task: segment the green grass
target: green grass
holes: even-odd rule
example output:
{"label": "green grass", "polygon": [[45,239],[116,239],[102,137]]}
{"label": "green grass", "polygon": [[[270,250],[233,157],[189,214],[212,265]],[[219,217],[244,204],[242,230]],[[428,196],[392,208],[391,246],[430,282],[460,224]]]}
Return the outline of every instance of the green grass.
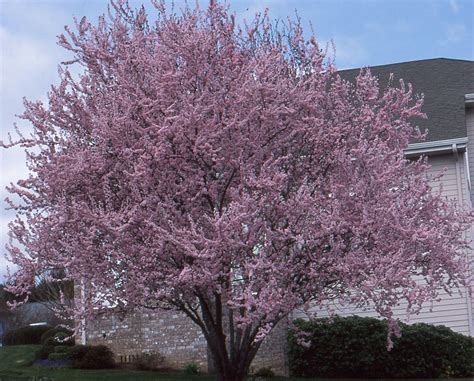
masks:
{"label": "green grass", "polygon": [[[161,373],[118,369],[106,370],[85,370],[61,368],[54,368],[38,366],[31,366],[35,353],[39,348],[39,346],[30,345],[16,346],[0,347],[0,381],[215,381],[214,376],[202,375],[193,376],[180,373],[171,373],[167,374]],[[284,378],[277,377],[270,379],[273,381],[310,381],[310,379],[294,378]],[[473,379],[457,379],[457,381],[473,381]],[[327,380],[319,379],[318,381],[329,381]],[[345,381],[341,379],[336,381]],[[439,379],[436,381],[443,381]]]}
{"label": "green grass", "polygon": [[48,381],[136,381],[183,381],[187,380],[206,381],[213,381],[214,377],[201,375],[197,376],[184,375],[179,373],[161,374],[154,372],[126,370],[120,369],[98,370],[85,370],[62,368],[56,368],[40,366],[31,366],[35,353],[41,347],[32,345],[16,346],[0,347],[0,381],[32,381],[44,377]]}
{"label": "green grass", "polygon": [[6,369],[12,370],[19,369],[23,368],[30,365],[34,358],[34,353],[38,350],[39,346],[31,345],[21,345],[23,346],[18,346],[0,347],[0,372]]}

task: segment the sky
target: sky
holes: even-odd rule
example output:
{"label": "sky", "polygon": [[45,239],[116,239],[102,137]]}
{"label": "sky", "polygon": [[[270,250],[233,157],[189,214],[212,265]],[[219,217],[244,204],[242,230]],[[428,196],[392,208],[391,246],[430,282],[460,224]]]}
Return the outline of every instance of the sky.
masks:
{"label": "sky", "polygon": [[[331,41],[335,44],[335,64],[340,69],[372,66],[438,57],[474,60],[474,1],[470,0],[232,0],[230,5],[238,20],[251,19],[254,13],[269,8],[271,18],[285,19],[298,13],[306,30],[312,25],[318,41],[324,45]],[[22,98],[45,101],[50,85],[58,83],[57,67],[60,62],[70,58],[56,43],[56,36],[61,34],[65,25],[72,25],[74,17],[80,18],[84,16],[93,21],[107,9],[107,0],[0,0],[0,140],[6,140],[9,133],[14,133],[13,123],[17,122],[20,130],[28,133],[30,126],[14,116],[23,112]],[[7,195],[5,186],[27,176],[23,149],[13,148],[7,150],[0,148],[0,284],[5,276],[7,262],[3,257],[6,251],[8,223],[15,217],[13,211],[7,209],[4,200]],[[134,5],[140,5],[140,1],[130,1]],[[149,10],[149,1],[143,0]],[[200,4],[207,4],[207,0],[201,0]],[[176,0],[178,6],[183,2]]]}

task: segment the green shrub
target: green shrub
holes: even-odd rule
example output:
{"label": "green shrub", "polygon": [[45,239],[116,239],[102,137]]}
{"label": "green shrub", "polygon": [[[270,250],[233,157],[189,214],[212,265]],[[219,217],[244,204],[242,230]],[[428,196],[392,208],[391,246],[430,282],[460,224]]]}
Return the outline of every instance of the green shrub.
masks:
{"label": "green shrub", "polygon": [[402,378],[420,378],[424,377],[439,378],[453,378],[474,376],[474,348],[472,338],[454,332],[450,329],[444,326],[434,326],[421,323],[410,325],[404,325],[402,331],[402,336],[398,339],[394,340],[394,347],[391,353],[392,361],[390,371]]}
{"label": "green shrub", "polygon": [[69,358],[67,353],[50,353],[48,357],[48,360],[65,360],[69,359]]}
{"label": "green shrub", "polygon": [[103,345],[93,346],[89,346],[75,345],[77,346],[70,347],[67,354],[72,361],[72,365],[74,368],[85,369],[106,369],[113,368],[115,364],[113,352],[107,347]]}
{"label": "green shrub", "polygon": [[68,353],[69,346],[65,345],[58,345],[54,347],[54,352],[57,353]]}
{"label": "green shrub", "polygon": [[55,347],[50,345],[44,345],[36,352],[35,357],[35,359],[40,360],[48,359],[48,356],[55,351]]}
{"label": "green shrub", "polygon": [[256,377],[263,378],[271,378],[275,376],[274,372],[273,371],[270,367],[263,367],[259,369],[254,373],[255,378]]}
{"label": "green shrub", "polygon": [[165,357],[161,354],[157,352],[151,352],[149,353],[142,353],[137,356],[133,361],[132,365],[135,369],[140,370],[157,370],[165,368]]}
{"label": "green shrub", "polygon": [[184,372],[187,374],[198,374],[199,372],[199,366],[195,363],[187,363],[184,368]]}
{"label": "green shrub", "polygon": [[402,335],[400,339],[394,338],[394,348],[387,352],[387,322],[376,319],[353,316],[345,318],[337,317],[333,319],[318,319],[311,322],[299,320],[295,322],[298,328],[308,334],[301,337],[310,343],[308,347],[298,344],[298,334],[293,330],[289,332],[289,353],[290,371],[292,375],[307,377],[362,378],[417,378],[440,377],[469,377],[472,373],[473,344],[471,338],[454,332],[446,327],[434,326],[426,324],[400,325]]}
{"label": "green shrub", "polygon": [[56,344],[73,345],[74,345],[74,341],[72,337],[71,336],[73,335],[73,331],[63,327],[56,327],[48,329],[46,332],[45,331],[41,337],[41,344],[46,344],[47,340],[51,338],[55,338]]}
{"label": "green shrub", "polygon": [[63,344],[58,345],[58,341],[56,337],[47,337],[44,341],[44,343],[38,352],[36,353],[35,358],[39,360],[40,359],[49,359],[49,354],[56,353],[68,353],[68,349],[70,348],[70,342],[68,341]]}
{"label": "green shrub", "polygon": [[53,347],[57,345],[58,345],[58,344],[54,338],[53,337],[49,337],[51,338],[46,339],[44,343],[42,344],[48,346],[53,346]]}
{"label": "green shrub", "polygon": [[51,353],[66,353],[69,347],[74,344],[72,340],[71,340],[69,335],[63,332],[58,332],[53,336],[49,335],[43,335],[43,346],[37,354],[37,359],[48,359],[48,355]]}
{"label": "green shrub", "polygon": [[28,326],[9,331],[4,334],[2,339],[3,345],[7,346],[12,345],[19,345],[40,344],[42,335],[52,327],[50,326]]}
{"label": "green shrub", "polygon": [[68,348],[67,352],[69,357],[73,362],[73,367],[76,362],[77,362],[83,359],[87,351],[88,350],[86,346],[82,345],[73,345],[75,346],[68,347]]}

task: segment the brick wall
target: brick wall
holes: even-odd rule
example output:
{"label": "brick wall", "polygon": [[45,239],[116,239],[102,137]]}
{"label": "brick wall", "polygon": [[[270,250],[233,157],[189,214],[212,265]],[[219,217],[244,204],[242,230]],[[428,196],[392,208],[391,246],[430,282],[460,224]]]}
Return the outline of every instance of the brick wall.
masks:
{"label": "brick wall", "polygon": [[136,311],[123,316],[112,313],[102,315],[93,322],[89,322],[86,332],[86,338],[87,344],[104,344],[111,348],[115,354],[118,361],[127,361],[131,356],[146,352],[156,351],[165,356],[167,366],[174,368],[182,368],[187,364],[192,362],[198,364],[202,371],[207,372],[207,343],[196,325],[182,315],[174,311]]}
{"label": "brick wall", "polygon": [[282,321],[274,328],[269,336],[263,342],[254,360],[251,365],[251,371],[255,371],[263,367],[270,367],[278,375],[285,376],[289,376],[289,372],[287,350],[288,350],[287,341],[288,325],[286,321]]}
{"label": "brick wall", "polygon": [[[179,369],[192,362],[198,364],[201,371],[208,372],[208,357],[207,344],[199,328],[188,318],[182,314],[175,311],[153,310],[155,311],[137,311],[123,315],[112,312],[101,315],[95,320],[88,323],[86,331],[86,344],[105,344],[115,353],[117,361],[127,362],[135,355],[145,352],[158,352],[165,356],[166,366]],[[256,370],[262,367],[271,367],[277,375],[288,375],[286,332],[288,331],[286,322],[281,322],[265,340],[250,368]]]}

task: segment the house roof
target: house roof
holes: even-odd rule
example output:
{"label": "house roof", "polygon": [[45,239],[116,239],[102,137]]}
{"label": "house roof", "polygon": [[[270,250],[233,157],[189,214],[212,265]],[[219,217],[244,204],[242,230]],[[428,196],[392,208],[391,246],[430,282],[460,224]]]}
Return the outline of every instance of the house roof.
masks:
{"label": "house roof", "polygon": [[[418,119],[416,122],[422,130],[428,129],[427,141],[443,140],[466,137],[465,106],[465,95],[474,93],[474,61],[440,58],[423,60],[370,67],[371,72],[379,78],[379,84],[382,89],[387,85],[390,74],[394,74],[393,85],[397,85],[399,79],[403,79],[406,83],[411,83],[415,93],[425,93],[423,110],[428,116],[427,120]],[[360,69],[338,71],[342,78],[352,80],[359,73]]]}

